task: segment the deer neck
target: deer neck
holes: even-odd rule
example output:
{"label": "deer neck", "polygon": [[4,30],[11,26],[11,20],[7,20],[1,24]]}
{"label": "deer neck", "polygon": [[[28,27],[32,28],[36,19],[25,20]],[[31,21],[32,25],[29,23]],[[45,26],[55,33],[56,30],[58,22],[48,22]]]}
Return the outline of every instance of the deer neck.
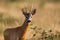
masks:
{"label": "deer neck", "polygon": [[30,26],[30,23],[32,22],[28,22],[28,20],[26,18],[22,26],[22,30],[23,34],[22,38],[26,39],[26,33]]}
{"label": "deer neck", "polygon": [[26,18],[22,26],[23,31],[26,31],[29,27],[31,22],[27,21],[29,20],[27,19]]}

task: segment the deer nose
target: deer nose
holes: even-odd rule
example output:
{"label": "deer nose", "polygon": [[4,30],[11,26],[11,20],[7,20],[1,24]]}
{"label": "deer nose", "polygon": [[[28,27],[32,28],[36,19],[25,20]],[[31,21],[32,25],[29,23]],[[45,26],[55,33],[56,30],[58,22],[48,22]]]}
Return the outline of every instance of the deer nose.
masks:
{"label": "deer nose", "polygon": [[33,17],[29,17],[28,20],[28,22],[31,22],[32,18]]}

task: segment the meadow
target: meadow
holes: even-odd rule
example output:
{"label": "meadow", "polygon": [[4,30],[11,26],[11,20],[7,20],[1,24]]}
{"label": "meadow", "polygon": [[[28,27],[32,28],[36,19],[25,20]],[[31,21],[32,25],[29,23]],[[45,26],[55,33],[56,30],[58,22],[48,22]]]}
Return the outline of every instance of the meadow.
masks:
{"label": "meadow", "polygon": [[[5,29],[10,28],[16,28],[18,26],[22,25],[24,21],[24,15],[22,13],[21,9],[25,7],[31,8],[33,8],[31,9],[36,8],[36,10],[37,10],[35,15],[33,16],[31,24],[32,24],[29,30],[28,29],[26,40],[60,40],[60,0],[0,0],[0,40],[4,40],[3,34]],[[31,36],[31,37],[30,38],[30,36]]]}

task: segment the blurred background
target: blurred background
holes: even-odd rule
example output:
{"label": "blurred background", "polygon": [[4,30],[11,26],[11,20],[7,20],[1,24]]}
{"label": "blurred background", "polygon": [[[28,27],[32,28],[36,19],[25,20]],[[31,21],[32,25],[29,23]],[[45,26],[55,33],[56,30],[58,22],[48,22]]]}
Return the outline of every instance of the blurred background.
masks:
{"label": "blurred background", "polygon": [[[55,33],[55,31],[57,31],[60,32],[60,0],[0,0],[0,40],[4,40],[4,38],[3,38],[3,33],[5,29],[7,29],[7,28],[14,28],[21,25],[21,24],[23,24],[24,21],[24,15],[23,15],[21,9],[25,7],[32,8],[33,9],[33,8],[36,8],[37,11],[36,11],[36,14],[33,16],[32,23],[33,25],[31,26],[30,31],[27,32],[28,34],[27,35],[29,34],[29,32],[30,32],[30,34],[31,36],[30,39],[27,39],[30,40],[30,39],[32,40],[37,40],[37,39],[31,39],[31,38],[35,38],[36,37],[37,38],[41,37],[37,35],[40,34],[40,32],[42,33],[42,32],[45,32],[44,30],[48,31],[48,30],[50,30],[50,33],[53,30],[54,33]],[[37,32],[36,34],[35,32]],[[32,36],[32,34],[34,35]],[[38,31],[35,30],[38,30]],[[33,37],[33,36],[35,36]],[[39,40],[41,40],[39,39]],[[43,31],[42,31],[43,30]],[[28,37],[29,38],[29,37]],[[58,40],[58,39],[57,39]]]}

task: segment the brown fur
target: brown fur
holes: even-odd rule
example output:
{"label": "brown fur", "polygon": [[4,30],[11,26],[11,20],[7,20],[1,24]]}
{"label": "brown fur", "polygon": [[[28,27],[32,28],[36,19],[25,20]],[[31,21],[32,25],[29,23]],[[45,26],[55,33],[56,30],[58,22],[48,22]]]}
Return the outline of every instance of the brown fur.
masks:
{"label": "brown fur", "polygon": [[[16,28],[10,28],[5,30],[4,33],[4,40],[25,40],[25,38],[24,37],[26,32],[28,28],[28,26],[31,21],[32,20],[28,20],[31,15],[31,14],[34,15],[31,13],[35,13],[35,11],[27,13],[26,10],[24,13],[25,8],[23,11],[22,9],[24,16],[25,14],[25,20],[23,24],[21,25],[23,26],[19,26]],[[27,15],[28,14],[30,15]]]}

